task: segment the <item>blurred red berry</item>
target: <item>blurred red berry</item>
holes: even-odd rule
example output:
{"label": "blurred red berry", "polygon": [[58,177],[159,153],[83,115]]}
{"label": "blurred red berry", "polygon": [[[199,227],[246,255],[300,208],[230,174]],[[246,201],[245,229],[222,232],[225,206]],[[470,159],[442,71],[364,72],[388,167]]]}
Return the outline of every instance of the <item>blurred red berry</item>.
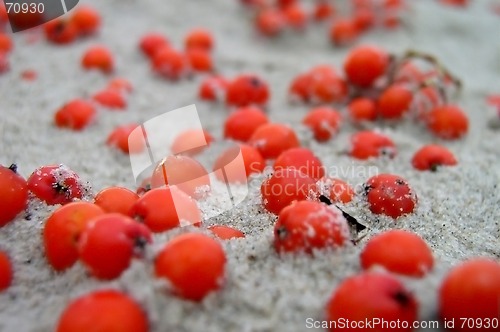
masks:
{"label": "blurred red berry", "polygon": [[396,147],[391,138],[375,131],[361,131],[351,136],[351,145],[349,153],[352,157],[362,160],[372,158],[376,158],[381,156],[385,156],[392,158],[396,155],[397,151]]}
{"label": "blurred red berry", "polygon": [[192,69],[199,72],[208,72],[212,71],[214,66],[213,64],[212,57],[210,52],[204,49],[200,48],[192,48],[186,51],[187,59]]}
{"label": "blurred red berry", "polygon": [[138,131],[138,124],[128,124],[126,125],[118,126],[110,133],[105,143],[109,146],[114,147],[127,154],[133,154],[140,153],[144,151],[146,147],[144,139],[142,135],[142,131]]}
{"label": "blurred red berry", "polygon": [[327,141],[333,137],[338,133],[342,120],[341,114],[332,108],[324,106],[325,107],[318,107],[310,110],[303,119],[302,122],[305,125],[312,131],[315,139],[320,142],[324,142]]}
{"label": "blurred red berry", "polygon": [[270,8],[267,8],[260,11],[257,15],[255,21],[255,25],[257,29],[261,34],[265,36],[272,37],[279,35],[284,29],[286,24],[286,20],[282,12],[278,10]]}
{"label": "blurred red berry", "polygon": [[266,105],[270,96],[269,88],[266,82],[258,76],[251,74],[244,74],[237,77],[229,83],[226,95],[226,104],[229,106],[241,107],[253,105]]}
{"label": "blurred red berry", "polygon": [[336,11],[334,6],[330,3],[327,1],[320,1],[315,4],[314,8],[313,15],[314,20],[319,21],[324,21],[330,18],[335,15]]}
{"label": "blurred red berry", "polygon": [[353,43],[358,37],[359,35],[359,30],[357,26],[355,21],[350,19],[340,18],[335,20],[330,29],[330,39],[333,44],[337,46],[342,46]]}
{"label": "blurred red berry", "polygon": [[383,118],[388,119],[400,119],[403,115],[409,111],[413,98],[412,92],[405,87],[401,85],[396,84],[389,87],[381,94],[378,100],[377,105],[377,111],[379,115]]}
{"label": "blurred red berry", "polygon": [[114,59],[112,54],[109,49],[103,46],[92,46],[86,50],[82,58],[81,62],[84,69],[89,70],[98,70],[106,74],[110,74],[114,69]]}
{"label": "blurred red berry", "polygon": [[286,7],[282,10],[284,18],[287,24],[293,28],[297,30],[302,30],[306,28],[308,18],[305,11],[300,4],[294,4]]}
{"label": "blurred red berry", "polygon": [[56,332],[80,332],[82,331],[91,332],[118,331],[123,332],[149,332],[149,325],[147,315],[137,302],[127,295],[116,290],[99,290],[87,294],[72,301],[66,308],[61,315],[57,324]]}
{"label": "blurred red berry", "polygon": [[6,54],[12,51],[13,47],[13,43],[11,37],[5,33],[0,32],[0,53]]}
{"label": "blurred red berry", "polygon": [[98,92],[93,95],[92,99],[102,106],[106,107],[110,109],[121,110],[125,109],[127,106],[127,102],[121,92],[117,90],[108,88]]}
{"label": "blurred red berry", "polygon": [[156,51],[152,59],[152,68],[155,73],[164,78],[173,80],[177,80],[183,77],[187,74],[188,67],[188,63],[187,59],[185,55],[167,46],[166,46]]}
{"label": "blurred red berry", "polygon": [[211,51],[215,45],[214,38],[212,34],[209,30],[202,28],[197,28],[192,30],[186,35],[185,42],[185,49],[188,50],[195,48],[202,49],[206,51]]}
{"label": "blurred red berry", "polygon": [[457,106],[451,105],[443,105],[435,108],[427,114],[426,119],[428,128],[435,136],[445,139],[458,139],[462,137],[468,132],[469,122],[467,115]]}
{"label": "blurred red berry", "polygon": [[325,168],[322,163],[320,159],[309,149],[305,148],[291,148],[281,153],[276,159],[272,168],[276,171],[280,169],[293,168],[308,176],[314,180],[318,180],[325,175]]}
{"label": "blurred red berry", "polygon": [[267,115],[259,108],[254,106],[245,107],[239,108],[228,116],[224,124],[224,138],[238,141],[247,142],[259,127],[269,122]]}
{"label": "blurred red berry", "polygon": [[412,159],[412,164],[415,169],[423,171],[428,170],[432,171],[436,171],[439,167],[444,166],[452,166],[457,164],[457,161],[455,157],[452,152],[443,146],[438,145],[434,144],[430,144],[424,146],[417,151],[414,155]]}
{"label": "blurred red berry", "polygon": [[228,226],[220,225],[214,225],[207,228],[218,238],[222,240],[227,240],[237,238],[243,238],[246,236],[242,232],[234,228]]}
{"label": "blurred red berry", "polygon": [[377,112],[376,103],[372,100],[368,98],[360,97],[354,99],[349,103],[348,108],[349,115],[352,121],[356,123],[367,121],[375,121],[377,118]]}
{"label": "blurred red berry", "polygon": [[190,156],[193,156],[200,153],[216,140],[214,138],[207,130],[195,129],[189,129],[182,132],[175,137],[170,148],[172,154],[182,154]]}
{"label": "blurred red berry", "polygon": [[57,18],[53,20],[45,23],[43,27],[46,39],[50,42],[57,44],[67,44],[71,43],[77,39],[78,33],[78,29],[76,25],[70,20],[66,20],[61,18]]}
{"label": "blurred red berry", "polygon": [[229,81],[225,78],[221,76],[217,75],[218,76],[211,76],[204,79],[200,85],[198,94],[200,99],[205,100],[212,101],[216,101],[223,100],[228,84],[229,86]]}
{"label": "blurred red berry", "polygon": [[91,103],[81,99],[75,99],[63,105],[56,113],[54,117],[55,123],[58,127],[67,128],[74,130],[81,130],[91,124],[95,119],[97,113],[94,106]]}
{"label": "blurred red berry", "polygon": [[[262,173],[266,165],[265,161],[259,151],[253,147],[245,144],[240,144],[240,145],[228,148],[217,158],[213,166],[213,170],[217,179],[222,182],[229,183],[246,183],[247,178],[252,174]],[[242,160],[238,158],[239,156]]]}
{"label": "blurred red berry", "polygon": [[300,143],[295,133],[291,127],[283,124],[275,124],[270,123],[261,125],[257,128],[249,139],[248,144],[253,146],[259,150],[259,151],[265,159],[273,159],[279,156],[283,152],[289,149],[300,146]]}
{"label": "blurred red berry", "polygon": [[387,53],[381,49],[373,46],[360,46],[355,48],[348,54],[344,63],[344,69],[349,81],[354,84],[364,88],[372,86],[377,79],[384,75],[387,70],[389,63],[389,57]]}
{"label": "blurred red berry", "polygon": [[152,59],[156,53],[158,51],[163,48],[168,48],[170,44],[167,38],[163,34],[154,32],[150,32],[142,36],[139,43],[139,47],[143,53],[147,56]]}
{"label": "blurred red berry", "polygon": [[80,5],[73,10],[72,15],[69,20],[75,25],[79,34],[84,35],[91,35],[96,33],[100,27],[101,23],[101,17],[98,11],[92,7],[87,5]]}
{"label": "blurred red berry", "polygon": [[95,196],[94,200],[94,204],[98,206],[107,213],[119,213],[124,215],[128,215],[131,210],[132,206],[136,203],[139,198],[138,194],[126,188],[122,187],[115,186],[113,187],[109,187],[102,190]]}
{"label": "blurred red berry", "polygon": [[13,270],[11,261],[8,255],[4,251],[0,251],[0,293],[9,288],[12,282],[13,276]]}

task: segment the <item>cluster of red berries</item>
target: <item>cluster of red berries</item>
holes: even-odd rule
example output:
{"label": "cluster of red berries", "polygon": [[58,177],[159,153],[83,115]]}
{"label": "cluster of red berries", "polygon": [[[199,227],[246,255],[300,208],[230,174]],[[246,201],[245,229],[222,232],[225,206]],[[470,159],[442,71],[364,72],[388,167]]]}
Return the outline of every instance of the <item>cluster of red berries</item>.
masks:
{"label": "cluster of red berries", "polygon": [[345,6],[336,6],[333,1],[326,0],[316,1],[311,8],[306,1],[302,2],[298,0],[242,0],[243,4],[255,11],[254,23],[256,28],[262,35],[271,37],[280,35],[288,28],[298,31],[302,31],[306,29],[309,22],[331,22],[328,33],[331,41],[334,45],[340,46],[352,43],[362,34],[376,27],[381,26],[387,29],[393,29],[399,27],[402,21],[402,14],[406,8],[405,0],[362,0],[350,1],[346,13],[342,12],[338,9]]}
{"label": "cluster of red berries", "polygon": [[151,32],[144,35],[139,42],[139,47],[142,52],[150,61],[153,71],[161,77],[171,80],[177,80],[185,77],[194,72],[196,73],[211,72],[214,70],[214,65],[211,52],[215,46],[215,40],[211,32],[203,28],[192,29],[185,37],[184,42],[184,52],[175,49],[167,38],[163,34],[155,32]]}
{"label": "cluster of red berries", "polygon": [[80,5],[74,9],[69,17],[61,17],[50,21],[44,25],[44,32],[47,40],[52,43],[61,45],[73,43],[78,38],[91,36],[97,33],[101,25],[101,16],[95,9],[87,5]]}

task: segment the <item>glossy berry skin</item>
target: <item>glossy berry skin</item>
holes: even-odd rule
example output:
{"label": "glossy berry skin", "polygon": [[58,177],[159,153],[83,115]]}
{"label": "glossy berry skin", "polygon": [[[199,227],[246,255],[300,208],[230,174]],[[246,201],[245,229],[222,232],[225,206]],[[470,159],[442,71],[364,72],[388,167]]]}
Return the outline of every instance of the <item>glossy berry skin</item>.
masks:
{"label": "glossy berry skin", "polygon": [[283,152],[292,148],[299,147],[300,143],[293,129],[286,125],[282,124],[267,123],[262,125],[257,128],[249,139],[248,144],[256,147],[265,159],[273,159],[279,156]]}
{"label": "glossy berry skin", "polygon": [[[443,280],[439,290],[439,314],[441,318],[450,321],[454,318],[455,322],[454,329],[449,329],[452,331],[488,331],[499,330],[493,324],[495,319],[499,319],[500,305],[500,263],[494,260],[485,258],[474,258],[459,264],[450,270]],[[462,318],[466,318],[471,321],[464,324]],[[486,326],[488,320],[491,326]],[[475,324],[471,324],[473,319]]]}
{"label": "glossy berry skin", "polygon": [[244,233],[234,228],[228,226],[220,225],[214,225],[207,228],[218,238],[222,240],[228,240],[236,238],[243,238],[245,237]]}
{"label": "glossy berry skin", "polygon": [[[345,320],[360,322],[365,320],[372,321],[377,318],[380,321],[394,322],[399,321],[400,328],[395,328],[390,330],[401,332],[406,331],[412,331],[413,323],[417,320],[418,308],[418,304],[413,294],[409,292],[399,280],[389,274],[381,273],[364,273],[345,279],[337,288],[326,305],[326,320],[338,323]],[[351,331],[384,331],[380,325],[372,328],[361,327],[348,329]],[[404,329],[404,325],[409,327]],[[333,327],[330,331],[334,331]]]}
{"label": "glossy berry skin", "polygon": [[335,248],[341,247],[349,242],[350,236],[348,225],[340,210],[333,206],[328,206],[319,202],[305,201],[300,201],[286,207],[280,212],[274,230],[274,248],[278,253],[293,252],[305,252],[312,255],[314,249]]}
{"label": "glossy berry skin", "polygon": [[[262,173],[266,165],[265,161],[259,151],[253,147],[245,144],[239,144],[241,145],[231,147],[225,150],[216,160],[213,167],[213,170],[217,179],[222,182],[227,183],[238,183],[247,184],[247,178],[252,174]],[[241,163],[240,157],[243,159]]]}
{"label": "glossy berry skin", "polygon": [[134,154],[143,152],[146,148],[144,140],[142,135],[142,131],[137,131],[138,127],[138,124],[133,123],[116,127],[109,135],[106,140],[106,144],[111,147],[119,149],[122,152],[126,154]]}
{"label": "glossy berry skin", "polygon": [[9,288],[12,282],[13,276],[13,270],[11,261],[8,255],[4,251],[0,251],[0,293]]}
{"label": "glossy berry skin", "polygon": [[109,74],[113,72],[114,68],[114,59],[112,54],[109,49],[103,46],[93,46],[86,50],[82,58],[81,63],[84,69],[89,70],[98,70],[105,74]]}
{"label": "glossy berry skin", "polygon": [[205,197],[210,188],[210,179],[206,170],[200,163],[191,157],[180,155],[175,156],[171,155],[163,159],[154,170],[151,180],[151,184],[152,188],[157,188],[166,185],[174,185],[192,197],[197,199]]}
{"label": "glossy berry skin", "polygon": [[417,197],[408,184],[404,179],[396,175],[388,174],[380,174],[369,178],[365,185],[367,198],[371,212],[375,214],[381,214],[386,215],[395,219],[399,217],[413,212],[417,204]]}
{"label": "glossy berry skin", "polygon": [[287,206],[296,201],[301,201],[313,198],[317,195],[317,191],[316,182],[308,176],[293,168],[288,168],[284,169],[280,169],[273,173],[273,175],[262,183],[261,188],[262,201],[265,208],[268,211],[275,214],[278,214]]}
{"label": "glossy berry skin", "polygon": [[371,46],[359,46],[354,49],[348,54],[344,63],[344,70],[350,82],[360,87],[365,88],[372,86],[374,82],[386,72],[389,64],[389,56],[381,49]]}
{"label": "glossy berry skin", "polygon": [[71,129],[77,131],[82,130],[89,125],[95,120],[97,113],[94,106],[90,102],[80,99],[74,99],[64,105],[55,113],[54,118],[55,123],[58,127]]}
{"label": "glossy berry skin", "polygon": [[390,230],[374,236],[367,243],[360,256],[361,265],[365,270],[375,266],[381,266],[390,272],[407,276],[419,278],[424,276],[433,269],[434,263],[433,253],[425,241],[419,235],[403,230]]}
{"label": "glossy berry skin", "polygon": [[161,77],[167,79],[173,80],[177,80],[184,77],[187,73],[188,67],[188,63],[187,59],[185,55],[167,46],[156,51],[152,59],[152,67],[153,71]]}
{"label": "glossy berry skin", "polygon": [[158,188],[150,190],[139,198],[130,209],[129,214],[131,217],[147,226],[153,232],[157,233],[166,231],[180,226],[193,225],[199,225],[201,222],[201,213],[195,201],[186,194],[174,186],[175,187]]}
{"label": "glossy berry skin", "polygon": [[208,52],[212,50],[214,47],[215,42],[211,32],[206,29],[202,28],[197,28],[192,30],[186,35],[185,42],[185,49],[187,50],[196,49],[200,49]]}
{"label": "glossy berry skin", "polygon": [[70,20],[76,27],[79,35],[85,36],[95,34],[99,30],[101,23],[101,18],[99,13],[93,8],[87,5],[81,5],[74,9]]}
{"label": "glossy berry skin", "polygon": [[172,143],[171,148],[171,154],[182,154],[190,156],[193,156],[200,153],[216,140],[209,132],[205,130],[195,129],[189,129],[182,132],[176,137]]}
{"label": "glossy berry skin", "polygon": [[377,118],[377,111],[376,104],[372,99],[360,97],[355,99],[350,102],[348,106],[348,110],[350,118],[353,122],[357,123],[365,121],[375,121]]}
{"label": "glossy berry skin", "polygon": [[247,142],[255,131],[261,126],[270,122],[267,116],[259,107],[253,106],[248,106],[246,107],[239,108],[228,116],[224,124],[224,138],[238,141]]}
{"label": "glossy berry skin", "polygon": [[36,169],[28,179],[28,189],[39,199],[50,205],[62,204],[63,205],[71,202],[76,199],[80,199],[83,197],[84,187],[78,175],[73,171],[64,165],[47,165]]}
{"label": "glossy berry skin", "polygon": [[351,136],[351,148],[349,153],[353,158],[364,160],[371,158],[376,158],[382,156],[386,156],[392,159],[396,154],[397,150],[393,141],[387,136],[374,131],[362,131]]}
{"label": "glossy berry skin", "polygon": [[23,211],[27,208],[28,198],[28,186],[26,180],[17,173],[17,166],[14,164],[9,167],[0,166],[0,227],[3,227],[13,220]]}
{"label": "glossy berry skin", "polygon": [[377,109],[378,113],[382,118],[394,120],[399,119],[410,110],[410,108],[413,98],[412,92],[405,87],[401,85],[396,84],[389,87],[382,93],[378,100],[377,105]]}
{"label": "glossy berry skin", "polygon": [[112,110],[124,110],[127,106],[127,102],[121,92],[114,89],[105,89],[98,92],[93,95],[92,99],[102,106],[103,106]]}
{"label": "glossy berry skin", "polygon": [[237,77],[229,83],[226,94],[226,103],[228,106],[241,107],[253,105],[257,105],[261,106],[266,105],[270,96],[270,91],[266,82],[258,76],[251,74],[245,74]]}
{"label": "glossy berry skin", "polygon": [[453,166],[457,164],[457,161],[453,153],[445,147],[440,145],[434,144],[430,144],[424,146],[417,151],[414,155],[411,162],[413,167],[418,170],[423,171],[437,171],[439,167],[444,166]]}
{"label": "glossy berry skin", "polygon": [[216,240],[208,236],[196,233],[187,233],[178,236],[171,240],[161,251],[156,258],[155,263],[155,273],[158,278],[163,278],[169,281],[173,292],[182,298],[195,301],[200,301],[210,293],[219,289],[223,286],[226,264],[226,256],[220,243]]}
{"label": "glossy berry skin", "polygon": [[149,332],[149,325],[147,315],[137,302],[127,295],[116,290],[106,289],[91,292],[76,299],[71,302],[62,313],[57,325],[56,332],[110,332],[114,331],[127,332]]}
{"label": "glossy berry skin", "polygon": [[469,122],[466,115],[459,107],[452,105],[443,105],[435,108],[427,114],[426,120],[428,129],[435,135],[440,138],[447,139],[458,139],[464,136],[468,132]]}
{"label": "glossy berry skin", "polygon": [[333,44],[337,46],[343,46],[351,43],[355,41],[358,37],[360,33],[355,21],[350,19],[336,19],[330,29],[330,39]]}
{"label": "glossy berry skin", "polygon": [[97,205],[82,201],[70,203],[59,208],[51,214],[45,223],[43,231],[43,243],[47,260],[54,270],[58,271],[62,271],[74,265],[79,258],[77,245],[79,238],[89,221],[96,217],[103,215],[104,211]]}
{"label": "glossy berry skin", "polygon": [[64,45],[69,44],[75,41],[78,36],[78,28],[73,22],[65,20],[61,18],[56,19],[45,23],[43,27],[46,39],[50,42],[54,44]]}
{"label": "glossy berry skin", "polygon": [[293,148],[285,151],[279,155],[276,159],[272,168],[276,171],[280,169],[290,168],[294,168],[298,170],[302,173],[317,181],[325,175],[325,168],[322,163],[320,159],[310,150],[306,148]]}
{"label": "glossy berry skin", "polygon": [[217,75],[218,76],[211,76],[204,79],[200,85],[198,93],[199,98],[203,100],[210,101],[216,101],[223,100],[229,81],[225,78],[221,76]]}
{"label": "glossy berry skin", "polygon": [[329,140],[337,134],[339,130],[342,120],[340,113],[333,109],[329,107],[318,107],[309,111],[305,117],[303,118],[302,123],[308,127],[313,133],[315,139],[319,142],[325,142]]}
{"label": "glossy berry skin", "polygon": [[82,233],[78,243],[79,254],[81,260],[95,278],[106,280],[111,280],[117,278],[128,268],[133,257],[141,257],[146,244],[152,241],[150,230],[145,226],[126,216],[119,214],[111,213],[113,214],[104,214],[90,220]]}
{"label": "glossy berry skin", "polygon": [[165,47],[169,47],[170,43],[166,37],[163,34],[155,32],[150,32],[141,37],[139,44],[139,47],[143,54],[152,59],[157,51]]}
{"label": "glossy berry skin", "polygon": [[128,215],[132,207],[137,201],[139,198],[138,194],[128,189],[123,187],[109,187],[102,190],[95,196],[94,200],[94,204],[98,206],[107,213],[119,213],[124,215]]}

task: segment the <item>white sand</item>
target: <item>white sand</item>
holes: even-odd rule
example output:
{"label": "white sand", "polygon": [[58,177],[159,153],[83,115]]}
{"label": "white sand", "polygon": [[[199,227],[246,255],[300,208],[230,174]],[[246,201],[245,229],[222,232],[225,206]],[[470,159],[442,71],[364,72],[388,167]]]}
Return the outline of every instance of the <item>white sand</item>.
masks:
{"label": "white sand", "polygon": [[[464,81],[465,88],[460,103],[470,116],[472,129],[466,139],[445,144],[458,156],[459,166],[434,173],[420,173],[410,168],[409,161],[415,150],[425,143],[436,141],[426,131],[409,122],[385,130],[397,143],[400,153],[392,163],[381,160],[364,163],[354,162],[342,154],[353,128],[345,125],[340,136],[327,145],[318,145],[305,135],[299,123],[307,107],[288,105],[285,96],[287,85],[295,74],[318,63],[341,65],[347,49],[333,49],[326,40],[324,27],[313,27],[304,35],[291,35],[279,40],[263,40],[256,36],[237,1],[188,1],[182,0],[160,1],[111,0],[90,2],[104,15],[105,24],[99,37],[79,42],[70,47],[56,47],[43,41],[28,46],[26,33],[15,34],[15,50],[11,57],[12,71],[0,77],[0,164],[18,163],[21,175],[28,176],[37,166],[53,163],[65,163],[93,185],[94,192],[111,185],[135,186],[127,157],[109,149],[102,142],[116,125],[137,121],[142,122],[164,112],[196,102],[205,127],[217,137],[221,137],[221,124],[228,113],[222,105],[214,106],[197,101],[196,92],[201,77],[173,84],[153,77],[146,61],[137,50],[138,38],[152,29],[164,32],[179,47],[186,30],[195,26],[205,26],[213,30],[217,39],[216,62],[220,72],[230,75],[246,71],[261,73],[271,84],[273,96],[269,109],[272,120],[289,123],[301,131],[304,145],[312,147],[326,166],[351,171],[347,178],[353,185],[363,182],[368,174],[361,173],[371,164],[381,172],[393,172],[406,178],[419,196],[419,205],[415,214],[394,222],[386,218],[374,217],[361,201],[348,205],[347,210],[371,227],[370,235],[394,227],[413,230],[425,238],[433,249],[437,260],[436,270],[422,281],[404,280],[414,290],[421,303],[421,319],[432,319],[436,304],[436,290],[444,273],[454,263],[475,256],[500,257],[499,226],[500,132],[487,129],[488,110],[483,102],[486,94],[500,91],[500,45],[498,41],[500,18],[487,11],[488,1],[475,1],[470,9],[463,11],[440,7],[433,1],[414,1],[407,28],[396,32],[377,31],[368,34],[359,41],[378,44],[398,53],[413,48],[435,54]],[[62,274],[53,273],[44,260],[40,234],[45,220],[53,208],[32,206],[32,220],[19,219],[0,230],[0,247],[11,253],[15,266],[15,279],[12,288],[0,295],[0,331],[51,331],[69,300],[97,288],[114,287],[127,291],[147,308],[154,331],[306,331],[306,318],[322,319],[325,302],[341,280],[360,271],[358,256],[361,246],[348,248],[340,252],[324,252],[313,258],[303,256],[279,258],[271,247],[274,216],[264,213],[256,198],[258,191],[255,184],[248,200],[239,207],[207,222],[233,225],[246,233],[246,238],[225,243],[228,259],[227,283],[223,290],[210,296],[201,304],[182,301],[164,292],[151,276],[151,252],[147,261],[138,261],[118,280],[108,283],[89,278],[80,263]],[[104,43],[114,51],[118,65],[117,75],[131,79],[136,89],[129,99],[127,112],[100,111],[98,123],[81,133],[58,130],[51,123],[54,111],[71,98],[90,95],[105,85],[109,79],[97,73],[84,73],[78,65],[83,49],[97,42]],[[32,83],[20,81],[19,72],[29,68],[37,69],[40,78]],[[188,229],[184,228],[157,237],[156,249],[167,238]],[[213,159],[215,152],[206,152],[203,159]]]}

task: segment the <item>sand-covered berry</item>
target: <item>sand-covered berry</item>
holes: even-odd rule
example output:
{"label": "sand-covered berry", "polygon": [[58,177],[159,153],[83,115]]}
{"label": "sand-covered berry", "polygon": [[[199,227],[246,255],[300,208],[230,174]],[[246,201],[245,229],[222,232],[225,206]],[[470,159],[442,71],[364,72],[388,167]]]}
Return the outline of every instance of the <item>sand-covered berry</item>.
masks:
{"label": "sand-covered berry", "polygon": [[294,168],[313,179],[318,180],[325,175],[325,168],[322,163],[320,159],[309,149],[305,148],[291,148],[281,153],[276,159],[274,163],[273,168],[275,171],[281,169],[290,168]]}
{"label": "sand-covered berry", "polygon": [[339,131],[342,120],[341,114],[332,108],[323,106],[324,107],[318,107],[310,110],[303,119],[302,123],[310,129],[313,133],[315,139],[320,142],[324,142],[327,141],[336,135]]}
{"label": "sand-covered berry", "polygon": [[371,158],[375,158],[385,156],[392,159],[397,153],[396,145],[391,138],[377,131],[362,131],[356,133],[351,136],[351,145],[349,153],[354,158],[363,160]]}

